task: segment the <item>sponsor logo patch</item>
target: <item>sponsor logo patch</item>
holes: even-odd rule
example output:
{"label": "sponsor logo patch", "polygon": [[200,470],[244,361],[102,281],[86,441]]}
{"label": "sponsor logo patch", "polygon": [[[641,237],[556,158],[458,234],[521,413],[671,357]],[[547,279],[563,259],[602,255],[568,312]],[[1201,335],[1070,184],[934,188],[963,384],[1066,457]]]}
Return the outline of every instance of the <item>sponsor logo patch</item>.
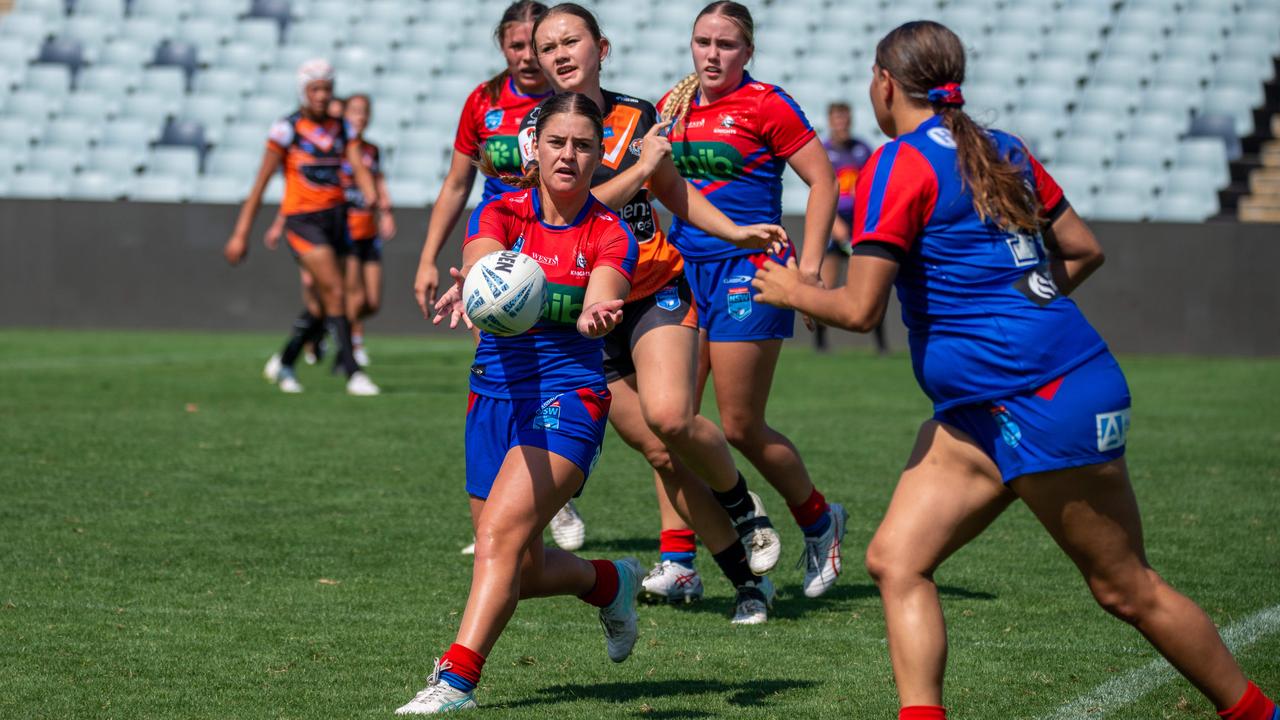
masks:
{"label": "sponsor logo patch", "polygon": [[655,298],[657,306],[662,309],[668,311],[673,311],[679,308],[682,303],[677,287],[664,287],[655,294]]}
{"label": "sponsor logo patch", "polygon": [[724,278],[722,281],[723,284],[742,285],[751,283],[753,279],[751,276],[743,275],[735,275]]}
{"label": "sponsor logo patch", "polygon": [[1047,265],[1041,265],[1027,273],[1011,286],[1017,290],[1034,303],[1042,307],[1048,305],[1058,298],[1060,294]]}
{"label": "sponsor logo patch", "polygon": [[1000,428],[1002,438],[1009,447],[1014,448],[1019,447],[1022,436],[1021,429],[1013,419],[1005,406],[1001,405],[996,405],[991,407],[990,411],[995,421]]}
{"label": "sponsor logo patch", "polygon": [[1032,235],[1021,233],[1011,235],[1006,239],[1006,243],[1013,257],[1015,266],[1022,267],[1039,264],[1040,259],[1038,238]]}
{"label": "sponsor logo patch", "polygon": [[559,394],[543,403],[534,418],[532,425],[533,429],[538,429],[555,430],[560,428],[560,415],[561,407]]}
{"label": "sponsor logo patch", "polygon": [[485,114],[484,119],[484,123],[487,130],[494,131],[501,125],[504,115],[504,109],[492,109]]}
{"label": "sponsor logo patch", "polygon": [[1095,418],[1097,438],[1097,448],[1099,452],[1106,452],[1116,450],[1125,446],[1127,441],[1127,434],[1130,424],[1130,409],[1126,408],[1118,411],[1096,414]]}
{"label": "sponsor logo patch", "polygon": [[750,315],[752,311],[753,302],[751,296],[750,289],[745,287],[735,287],[728,290],[726,298],[727,302],[727,306],[730,317],[737,321],[742,321]]}

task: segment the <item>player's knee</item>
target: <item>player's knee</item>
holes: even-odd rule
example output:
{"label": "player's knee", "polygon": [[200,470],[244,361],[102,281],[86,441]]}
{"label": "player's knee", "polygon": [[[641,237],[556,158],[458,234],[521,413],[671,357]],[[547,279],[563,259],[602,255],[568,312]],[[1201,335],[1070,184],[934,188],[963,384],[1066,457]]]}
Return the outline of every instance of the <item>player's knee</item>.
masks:
{"label": "player's knee", "polygon": [[681,441],[688,437],[692,429],[692,418],[688,412],[680,408],[657,408],[646,414],[646,422],[654,434],[667,443]]}
{"label": "player's knee", "polygon": [[372,315],[378,313],[380,310],[380,298],[379,298],[371,294],[363,297],[363,310],[365,315]]}
{"label": "player's knee", "polygon": [[1131,577],[1117,579],[1107,578],[1090,578],[1089,588],[1099,606],[1115,617],[1131,625],[1140,625],[1155,606],[1158,585],[1160,581],[1153,571],[1147,570],[1134,573]]}
{"label": "player's knee", "polygon": [[734,447],[744,452],[757,448],[763,445],[764,426],[763,422],[754,418],[726,416],[722,418],[722,425],[726,439]]}
{"label": "player's knee", "polygon": [[927,580],[927,576],[912,564],[904,551],[892,543],[874,538],[868,547],[864,556],[864,563],[867,573],[882,590],[901,587]]}
{"label": "player's knee", "polygon": [[665,446],[660,442],[648,444],[639,449],[647,461],[658,473],[669,474],[674,473],[674,465],[670,453]]}

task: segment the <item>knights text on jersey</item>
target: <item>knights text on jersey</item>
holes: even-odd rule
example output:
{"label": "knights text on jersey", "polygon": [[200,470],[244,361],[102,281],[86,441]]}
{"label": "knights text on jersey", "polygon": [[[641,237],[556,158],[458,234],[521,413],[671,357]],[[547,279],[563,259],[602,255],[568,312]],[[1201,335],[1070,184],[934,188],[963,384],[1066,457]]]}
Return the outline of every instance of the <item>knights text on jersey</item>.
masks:
{"label": "knights text on jersey", "polygon": [[[635,275],[627,303],[650,296],[670,283],[682,270],[683,260],[663,231],[653,210],[648,189],[643,187],[617,212],[630,227],[641,248]],[[643,137],[657,122],[657,112],[650,102],[602,89],[606,105],[603,122],[604,136],[604,150],[601,163],[592,177],[592,186],[600,185],[633,166],[639,158]],[[541,107],[529,111],[522,125],[520,133],[520,149],[522,161],[527,164],[532,158],[535,127]]]}
{"label": "knights text on jersey", "polygon": [[[348,205],[347,222],[349,235],[354,240],[364,240],[376,237],[378,232],[372,209],[365,206],[363,195],[354,179],[354,173],[348,162],[344,159],[343,164],[342,180]],[[378,146],[366,141],[362,141],[360,150],[363,163],[375,179],[381,175],[380,152]]]}
{"label": "knights text on jersey", "polygon": [[[1037,389],[1106,349],[1106,345],[1072,300],[1059,292],[1049,268],[1049,257],[1041,235],[1009,231],[978,217],[971,193],[963,186],[957,165],[955,142],[937,115],[876,151],[863,169],[856,190],[852,243],[875,242],[896,246],[907,254],[895,282],[909,336],[916,378],[938,410]],[[1049,220],[1067,207],[1061,189],[1017,138],[993,129],[990,133],[1002,154],[1024,170]]]}
{"label": "knights text on jersey", "polygon": [[[550,94],[526,95],[519,92],[513,78],[507,78],[495,103],[487,91],[487,82],[480,85],[468,96],[460,116],[454,147],[459,153],[475,158],[481,150],[488,154],[496,169],[502,174],[519,174],[521,166],[517,144],[517,135],[524,116]],[[483,200],[516,189],[495,178],[485,178]]]}
{"label": "knights text on jersey", "polygon": [[634,235],[617,216],[592,196],[571,224],[558,227],[541,221],[540,193],[536,188],[499,195],[482,202],[473,213],[468,224],[467,243],[479,238],[491,238],[536,260],[547,275],[548,302],[538,323],[528,332],[514,337],[501,337],[482,332],[471,373],[471,390],[481,395],[505,398],[528,398],[545,397],[586,387],[603,393],[606,387],[603,366],[603,340],[583,337],[575,327],[583,308],[586,289],[592,271],[599,267],[611,267],[630,279],[635,269],[638,250]]}
{"label": "knights text on jersey", "polygon": [[281,211],[285,216],[327,210],[340,205],[346,200],[341,179],[341,168],[348,142],[353,138],[350,128],[344,121],[328,118],[319,123],[307,118],[300,111],[275,122],[270,129],[267,144],[268,149],[283,156],[285,187]]}
{"label": "knights text on jersey", "polygon": [[[736,90],[714,102],[702,104],[695,98],[681,127],[671,134],[674,161],[681,174],[703,193],[716,207],[737,224],[778,223],[781,219],[782,178],[788,158],[815,137],[815,132],[797,103],[778,86],[756,81],[744,74],[743,83]],[[677,218],[673,223],[670,240],[687,260],[712,260],[754,254],[753,250],[743,249],[714,237]],[[665,97],[658,107],[664,109]]]}

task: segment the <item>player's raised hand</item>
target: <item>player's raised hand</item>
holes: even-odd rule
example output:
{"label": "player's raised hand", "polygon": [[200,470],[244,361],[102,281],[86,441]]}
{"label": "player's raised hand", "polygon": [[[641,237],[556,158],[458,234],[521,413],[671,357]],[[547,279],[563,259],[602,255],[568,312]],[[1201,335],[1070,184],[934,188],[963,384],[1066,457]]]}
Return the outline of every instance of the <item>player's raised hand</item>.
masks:
{"label": "player's raised hand", "polygon": [[757,272],[752,282],[755,293],[753,300],[784,308],[792,308],[790,301],[792,292],[803,283],[795,258],[791,256],[784,267],[773,260],[767,260]]}
{"label": "player's raised hand", "polygon": [[773,224],[753,224],[737,226],[733,243],[739,247],[760,250],[765,250],[774,255],[780,255],[790,243],[786,230],[782,226]]}
{"label": "player's raised hand", "polygon": [[433,324],[439,325],[447,314],[450,320],[449,325],[450,329],[457,328],[460,319],[469,330],[474,327],[469,317],[465,311],[465,306],[462,299],[462,287],[465,276],[458,268],[450,268],[449,272],[455,283],[435,304],[436,315],[432,320]]}
{"label": "player's raised hand", "polygon": [[671,126],[672,120],[664,120],[651,127],[642,139],[641,151],[638,163],[651,174],[655,170],[665,157],[670,156],[672,152],[671,143],[666,134],[667,129]]}
{"label": "player's raised hand", "polygon": [[577,321],[577,329],[583,335],[589,338],[599,338],[611,331],[621,320],[623,315],[622,308],[624,303],[623,299],[614,299],[595,303],[583,310]]}

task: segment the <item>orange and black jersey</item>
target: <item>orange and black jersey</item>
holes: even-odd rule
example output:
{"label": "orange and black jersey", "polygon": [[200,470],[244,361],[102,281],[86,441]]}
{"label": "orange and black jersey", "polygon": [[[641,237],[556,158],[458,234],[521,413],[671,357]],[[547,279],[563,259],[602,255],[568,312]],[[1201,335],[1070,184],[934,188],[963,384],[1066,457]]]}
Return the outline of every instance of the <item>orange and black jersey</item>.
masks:
{"label": "orange and black jersey", "polygon": [[341,168],[348,144],[352,139],[351,131],[344,121],[328,118],[320,122],[313,121],[298,111],[275,122],[270,129],[267,145],[268,150],[280,154],[284,165],[285,189],[281,212],[290,215],[320,211],[335,207],[346,202],[341,177]]}
{"label": "orange and black jersey", "polygon": [[[644,186],[616,212],[629,226],[639,245],[639,257],[627,303],[647,297],[667,285],[682,272],[683,259],[667,239],[652,208],[649,190]],[[601,163],[591,179],[593,187],[604,183],[631,167],[638,161],[644,136],[658,121],[657,111],[650,102],[602,89],[606,106],[603,110],[604,150]],[[535,127],[542,105],[528,111],[521,125],[519,144],[522,161],[527,164],[532,159]]]}
{"label": "orange and black jersey", "polygon": [[[378,232],[373,209],[366,206],[363,195],[355,181],[353,169],[344,158],[341,177],[348,205],[347,220],[349,233],[352,240],[368,240],[376,237]],[[379,148],[370,142],[362,140],[360,148],[361,159],[375,181],[382,175]]]}

